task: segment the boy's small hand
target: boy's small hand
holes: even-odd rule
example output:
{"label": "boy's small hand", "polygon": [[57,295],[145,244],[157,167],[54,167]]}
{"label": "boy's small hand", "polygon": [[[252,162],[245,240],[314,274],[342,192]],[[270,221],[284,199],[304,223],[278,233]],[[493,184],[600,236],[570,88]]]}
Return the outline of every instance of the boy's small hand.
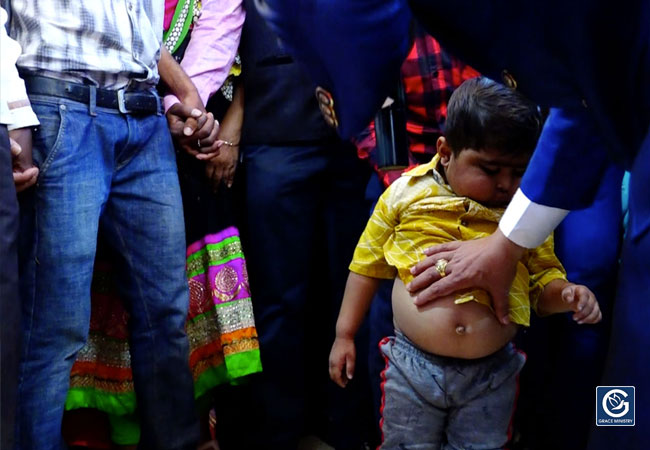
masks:
{"label": "boy's small hand", "polygon": [[356,354],[354,339],[337,337],[332,348],[329,359],[329,370],[330,378],[338,385],[344,388],[353,377],[354,373]]}
{"label": "boy's small hand", "polygon": [[603,318],[598,303],[594,294],[586,286],[571,284],[562,290],[562,299],[569,304],[574,312],[573,319],[579,324],[592,324],[597,323]]}

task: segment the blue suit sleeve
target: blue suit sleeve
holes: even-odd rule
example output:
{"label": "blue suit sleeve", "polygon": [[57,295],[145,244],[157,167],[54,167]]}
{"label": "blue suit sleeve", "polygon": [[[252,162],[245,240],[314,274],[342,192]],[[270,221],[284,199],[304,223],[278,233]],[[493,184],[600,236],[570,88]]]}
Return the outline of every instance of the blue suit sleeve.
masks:
{"label": "blue suit sleeve", "polygon": [[542,205],[569,210],[585,208],[592,203],[606,169],[611,162],[607,153],[607,148],[601,134],[586,108],[572,110],[555,108],[551,110],[543,129],[538,144],[522,180],[521,189],[530,200]]}
{"label": "blue suit sleeve", "polygon": [[278,35],[287,51],[305,65],[314,82],[331,93],[334,100],[334,109],[339,123],[338,132],[344,139],[353,136],[365,128],[398,80],[400,67],[409,49],[409,32],[411,13],[406,0],[268,0],[257,2],[258,9]]}

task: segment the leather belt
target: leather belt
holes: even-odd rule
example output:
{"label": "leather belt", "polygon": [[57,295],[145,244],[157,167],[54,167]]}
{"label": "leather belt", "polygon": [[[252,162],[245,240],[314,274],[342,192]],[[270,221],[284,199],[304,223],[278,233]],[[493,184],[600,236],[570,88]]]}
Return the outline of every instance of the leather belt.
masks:
{"label": "leather belt", "polygon": [[115,109],[124,114],[152,114],[162,110],[159,96],[150,91],[126,91],[122,89],[116,90],[106,89],[40,76],[25,76],[24,79],[28,94],[35,95],[44,95],[64,98],[90,105],[91,99],[91,91],[95,90],[95,106],[100,107]]}

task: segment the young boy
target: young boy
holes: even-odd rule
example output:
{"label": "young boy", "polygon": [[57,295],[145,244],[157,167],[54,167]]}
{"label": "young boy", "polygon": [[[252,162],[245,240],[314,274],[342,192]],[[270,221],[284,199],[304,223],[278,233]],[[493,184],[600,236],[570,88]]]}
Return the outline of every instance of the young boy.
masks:
{"label": "young boy", "polygon": [[[577,323],[596,323],[601,317],[598,304],[590,289],[567,282],[564,270],[554,254],[551,237],[539,247],[526,253],[518,265],[517,274],[510,291],[510,325],[501,325],[492,312],[488,293],[478,290],[463,291],[421,307],[416,307],[405,286],[412,278],[409,269],[423,257],[423,249],[448,241],[475,239],[492,233],[519,184],[540,132],[541,120],[537,107],[517,92],[485,78],[474,78],[463,83],[450,98],[444,136],[437,140],[437,154],[430,163],[409,171],[387,189],[380,199],[355,251],[336,329],[336,338],[330,356],[330,377],[343,388],[354,374],[355,354],[354,337],[367,311],[380,279],[395,279],[392,300],[396,336],[384,339],[380,345],[387,362],[382,381],[384,392],[382,419],[383,448],[455,449],[466,448],[502,448],[507,442],[509,425],[515,402],[517,377],[526,359],[510,343],[520,326],[528,326],[531,306],[541,315],[574,310]],[[443,277],[445,260],[436,266]]]}

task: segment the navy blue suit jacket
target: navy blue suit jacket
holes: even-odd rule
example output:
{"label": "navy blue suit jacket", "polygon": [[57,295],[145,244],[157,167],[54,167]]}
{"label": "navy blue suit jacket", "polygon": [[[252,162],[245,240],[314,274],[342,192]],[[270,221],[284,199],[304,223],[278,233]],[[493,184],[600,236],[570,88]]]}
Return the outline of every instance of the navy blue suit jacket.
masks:
{"label": "navy blue suit jacket", "polygon": [[[623,4],[606,0],[409,0],[264,0],[260,8],[290,51],[306,64],[316,83],[332,93],[341,136],[349,137],[366,126],[398,76],[398,70],[408,48],[410,11],[443,46],[487,76],[515,87],[541,105],[551,107],[550,116],[522,184],[522,190],[534,202],[570,210],[588,206],[597,190],[603,171],[613,158],[630,170],[641,147],[650,144],[646,138],[650,121],[650,0],[627,0]],[[640,211],[630,225],[632,235],[639,234],[650,227],[650,206],[631,187],[632,200]]]}

